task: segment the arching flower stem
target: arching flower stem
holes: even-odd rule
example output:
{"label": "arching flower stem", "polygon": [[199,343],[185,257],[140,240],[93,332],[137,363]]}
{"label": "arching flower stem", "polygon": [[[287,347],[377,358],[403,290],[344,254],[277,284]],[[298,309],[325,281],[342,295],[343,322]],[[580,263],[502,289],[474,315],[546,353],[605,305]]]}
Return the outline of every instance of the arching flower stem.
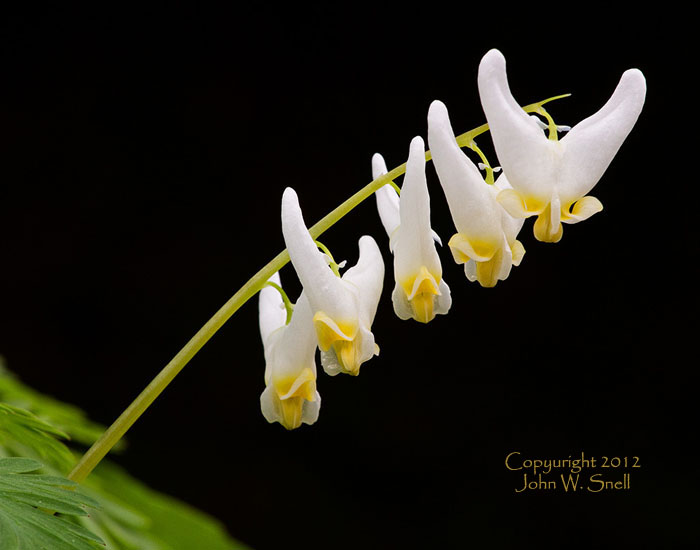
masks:
{"label": "arching flower stem", "polygon": [[390,185],[392,186],[399,196],[400,196],[401,192],[401,188],[399,188],[397,184],[393,181],[390,181],[389,184]]}
{"label": "arching flower stem", "polygon": [[327,256],[330,261],[329,266],[330,268],[337,277],[340,277],[340,273],[339,271],[341,266],[336,262],[334,258],[329,249],[318,240],[314,240],[314,242],[319,249]]}
{"label": "arching flower stem", "polygon": [[[159,373],[91,447],[87,451],[69,474],[68,479],[80,483],[85,479],[128,430],[187,364],[214,335],[239,309],[243,305],[263,288],[272,275],[289,262],[289,253],[284,249],[246,282],[201,328]],[[358,191],[311,227],[309,232],[314,240],[326,231],[361,203],[386,184],[392,184],[394,180],[406,172],[406,162],[374,180]],[[460,147],[469,146],[477,135],[488,131],[488,125],[486,124],[457,137]],[[533,112],[547,102],[567,96],[560,95],[522,108],[527,112]],[[426,161],[431,159],[429,150],[426,154]]]}

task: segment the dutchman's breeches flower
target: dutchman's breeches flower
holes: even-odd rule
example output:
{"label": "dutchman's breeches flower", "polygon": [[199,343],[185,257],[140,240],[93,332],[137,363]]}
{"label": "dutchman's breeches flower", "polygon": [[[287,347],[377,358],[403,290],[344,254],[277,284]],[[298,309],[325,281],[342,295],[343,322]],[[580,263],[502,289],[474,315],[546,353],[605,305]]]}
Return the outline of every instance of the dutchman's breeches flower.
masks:
{"label": "dutchman's breeches flower", "polygon": [[572,128],[565,137],[558,141],[556,131],[550,131],[548,138],[536,120],[522,110],[511,94],[507,80],[505,59],[499,51],[491,50],[483,58],[479,67],[478,82],[481,101],[499,161],[513,189],[502,190],[497,199],[511,215],[520,218],[538,215],[533,231],[538,241],[559,242],[563,233],[561,222],[572,224],[583,220],[602,210],[602,205],[598,199],[587,195],[599,180],[636,122],[645,101],[646,85],[643,74],[637,69],[626,70],[609,101],[596,113]]}
{"label": "dutchman's breeches flower", "polygon": [[428,139],[434,165],[445,194],[457,232],[448,243],[456,263],[465,265],[465,274],[470,281],[478,280],[483,287],[492,287],[509,275],[512,265],[518,266],[526,250],[516,238],[523,221],[512,218],[495,199],[500,191],[510,187],[506,179],[501,175],[494,185],[487,184],[478,169],[457,144],[445,105],[439,101],[434,101],[430,106],[428,116]]}
{"label": "dutchman's breeches flower", "polygon": [[[303,291],[296,304],[290,322],[286,325],[286,311],[279,291],[268,285],[259,292],[259,320],[261,336],[263,341],[266,361],[265,376],[266,388],[260,396],[262,413],[269,423],[278,422],[289,430],[297,428],[303,423],[312,424],[318,419],[321,402],[320,396],[316,389],[316,366],[315,353],[317,345],[310,307]],[[270,280],[273,284],[280,285],[279,275],[275,274]]]}
{"label": "dutchman's breeches flower", "polygon": [[334,375],[340,372],[357,375],[362,363],[379,353],[371,329],[381,293],[384,274],[383,260],[376,242],[370,236],[363,236],[359,241],[360,256],[357,264],[345,272],[342,278],[335,275],[328,265],[327,256],[318,250],[306,227],[296,194],[292,188],[286,188],[282,201],[282,225],[285,242],[293,265],[302,284],[310,305],[323,367],[328,374]]}
{"label": "dutchman's breeches flower", "polygon": [[[430,226],[430,201],[425,173],[425,155],[424,142],[419,136],[411,141],[408,161],[400,198],[389,184],[377,191],[377,202],[379,213],[390,240],[390,245],[394,255],[394,272],[396,284],[392,296],[394,309],[398,317],[404,320],[412,318],[423,323],[429,322],[438,314],[447,314],[451,305],[450,289],[443,279],[441,263],[435,247],[434,234]],[[373,159],[373,175],[374,179],[387,172],[383,160],[378,154]]]}

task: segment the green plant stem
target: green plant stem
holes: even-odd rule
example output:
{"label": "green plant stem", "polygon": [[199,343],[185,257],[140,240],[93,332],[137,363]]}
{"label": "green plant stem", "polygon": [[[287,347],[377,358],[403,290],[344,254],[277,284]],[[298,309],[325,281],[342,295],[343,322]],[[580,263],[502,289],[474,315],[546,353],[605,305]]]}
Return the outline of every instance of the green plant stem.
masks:
{"label": "green plant stem", "polygon": [[[284,250],[248,280],[214,315],[192,338],[147,386],[129,406],[87,451],[69,474],[67,478],[79,483],[83,481],[184,367],[235,312],[261,289],[272,275],[281,269],[289,260],[288,251]],[[362,202],[383,186],[405,173],[406,164],[404,163],[368,184],[345,201],[311,227],[309,231],[313,239],[316,239]],[[475,136],[488,130],[488,125],[483,125],[456,138],[460,146],[467,146]],[[523,108],[527,112],[533,111],[541,106],[544,102],[540,102]],[[431,156],[429,150],[426,154],[426,160],[430,160]]]}

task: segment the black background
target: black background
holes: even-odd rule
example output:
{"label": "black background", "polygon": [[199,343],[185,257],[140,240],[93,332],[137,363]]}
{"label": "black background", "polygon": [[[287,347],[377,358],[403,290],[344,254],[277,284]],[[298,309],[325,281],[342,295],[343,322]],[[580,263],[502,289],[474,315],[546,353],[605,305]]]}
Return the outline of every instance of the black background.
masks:
{"label": "black background", "polygon": [[[322,237],[337,258],[356,262],[358,236],[371,233],[381,244],[387,264],[386,287],[373,329],[382,354],[363,366],[360,378],[318,376],[323,405],[318,424],[289,433],[265,422],[258,408],[264,365],[255,301],[245,306],[202,350],[128,434],[129,450],[115,459],[152,486],[203,508],[223,521],[233,535],[258,550],[285,548],[400,548],[676,546],[697,541],[696,371],[697,365],[697,199],[690,139],[695,98],[684,13],[612,15],[608,10],[525,7],[481,11],[478,5],[454,9],[432,3],[413,8],[207,8],[170,4],[138,9],[42,7],[33,13],[4,14],[0,27],[0,352],[23,380],[40,390],[83,407],[95,419],[108,425],[233,292],[283,247],[279,219],[280,194],[287,185],[297,189],[307,222],[314,222],[370,180],[370,157],[379,150],[391,168],[405,160],[412,136],[426,134],[426,111],[433,98],[446,102],[457,133],[484,123],[476,85],[477,62],[493,46],[506,55],[512,92],[522,105],[568,91],[574,95],[549,108],[558,123],[572,125],[603,106],[625,68],[640,67],[648,81],[647,101],[639,121],[594,192],[606,209],[586,222],[568,227],[557,245],[535,242],[529,219],[519,237],[527,250],[523,263],[493,290],[468,282],[446,248],[440,252],[454,302],[450,313],[425,326],[396,319],[391,306],[392,274],[387,242],[371,199]],[[523,477],[504,468],[504,457],[513,450],[535,459],[574,455],[639,456],[643,468],[632,471],[630,491],[514,493]],[[454,229],[432,166],[428,167],[434,227],[446,243]],[[301,289],[290,266],[282,269],[283,284],[294,298]],[[487,135],[478,141],[496,163]]]}

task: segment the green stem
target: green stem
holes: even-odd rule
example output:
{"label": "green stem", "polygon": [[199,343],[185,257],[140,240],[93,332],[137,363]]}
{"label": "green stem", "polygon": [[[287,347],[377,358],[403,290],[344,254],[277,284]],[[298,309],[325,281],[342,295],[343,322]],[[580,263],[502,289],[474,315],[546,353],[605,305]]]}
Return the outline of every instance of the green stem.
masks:
{"label": "green stem", "polygon": [[294,306],[284,290],[283,290],[281,286],[277,284],[272,281],[268,280],[264,286],[269,286],[277,290],[281,297],[286,311],[286,316],[285,325],[288,325],[290,323],[293,312]]}
{"label": "green stem", "polygon": [[341,277],[339,270],[340,270],[340,267],[335,260],[329,249],[319,241],[315,240],[314,242],[317,246],[328,258],[330,262],[329,266],[333,272],[337,277]]}
{"label": "green stem", "polygon": [[[248,280],[213,316],[147,386],[129,406],[88,450],[67,477],[79,483],[83,481],[184,367],[236,311],[251,298],[260,291],[271,276],[282,268],[289,260],[288,252],[284,250]],[[308,231],[315,240],[357,206],[383,186],[405,173],[406,164],[404,163],[366,185],[311,227]],[[483,125],[456,138],[461,147],[468,145],[475,136],[488,130],[488,125]],[[523,107],[525,111],[532,112],[548,100]],[[430,160],[431,156],[429,150],[426,154],[426,160]]]}

